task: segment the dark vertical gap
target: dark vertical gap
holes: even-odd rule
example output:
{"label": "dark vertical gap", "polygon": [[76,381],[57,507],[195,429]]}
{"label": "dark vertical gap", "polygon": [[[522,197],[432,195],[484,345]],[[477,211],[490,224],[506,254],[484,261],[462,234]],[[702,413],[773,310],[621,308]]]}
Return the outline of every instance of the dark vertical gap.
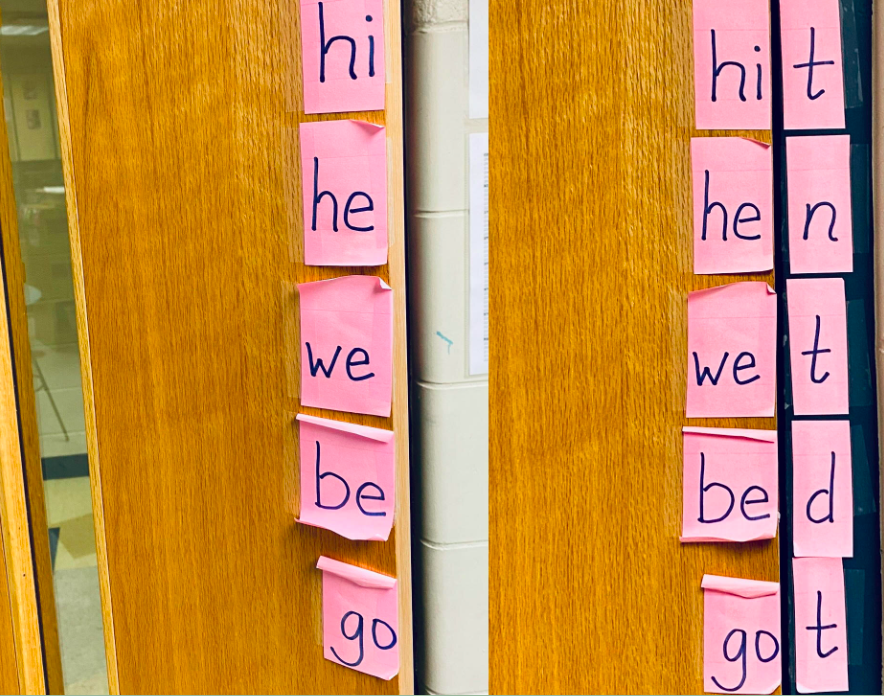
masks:
{"label": "dark vertical gap", "polygon": [[[854,506],[854,557],[843,559],[847,621],[849,694],[881,693],[882,654],[881,635],[881,570],[879,473],[874,318],[874,240],[871,205],[871,68],[872,62],[871,29],[872,0],[840,0],[841,11],[846,117],[844,130],[789,131],[788,136],[849,134],[851,145],[851,179],[854,262],[853,273],[836,274],[844,279],[847,304],[849,380]],[[780,573],[782,593],[783,693],[796,693],[794,603],[792,583],[792,466],[791,427],[793,419],[788,348],[788,320],[786,294],[789,261],[788,248],[787,181],[784,132],[779,0],[771,0],[772,137],[775,180],[774,203],[776,289],[778,296],[778,334],[780,338],[777,366],[778,393],[777,414],[780,466]],[[843,419],[843,416],[807,416],[801,420]],[[804,278],[825,277],[822,273],[799,276]]]}
{"label": "dark vertical gap", "polygon": [[16,402],[17,423],[24,490],[26,514],[31,555],[31,568],[34,581],[35,595],[39,629],[44,683],[44,689],[48,694],[48,677],[43,620],[39,582],[36,565],[33,523],[31,516],[29,488],[24,443],[24,438],[19,400],[19,376],[17,372],[11,314],[9,303],[9,290],[6,269],[6,253],[1,232],[0,234],[0,270],[4,290],[6,319],[8,330],[8,347],[10,355],[13,385]]}
{"label": "dark vertical gap", "polygon": [[794,673],[794,643],[792,639],[791,568],[792,545],[791,512],[791,471],[786,462],[791,443],[790,433],[786,426],[787,341],[783,339],[787,334],[787,310],[785,298],[785,280],[788,255],[786,232],[785,152],[784,148],[782,75],[779,0],[771,0],[771,62],[772,114],[771,135],[774,178],[774,253],[775,287],[778,299],[777,334],[780,338],[777,354],[777,384],[782,386],[778,391],[777,406],[780,517],[779,536],[781,600],[782,671],[783,693],[791,693],[792,680],[790,675]]}
{"label": "dark vertical gap", "polygon": [[410,86],[414,77],[408,54],[410,46],[409,28],[411,24],[410,8],[405,0],[400,0],[400,44],[402,52],[402,68],[403,158],[402,167],[406,174],[403,178],[405,267],[406,314],[406,343],[408,350],[407,372],[409,404],[409,472],[411,543],[413,681],[414,693],[421,694],[426,693],[426,655],[424,595],[425,560],[423,554],[423,512],[422,505],[423,475],[421,463],[420,392],[413,374],[413,368],[418,362],[412,352],[418,342],[412,331],[418,324],[413,315],[414,308],[418,307],[416,288],[412,286],[410,275],[409,230],[410,221],[409,188],[409,162],[413,154],[410,147],[410,115],[416,110],[410,100],[412,96]]}
{"label": "dark vertical gap", "polygon": [[882,693],[881,597],[881,539],[879,523],[879,471],[875,349],[874,237],[871,192],[872,86],[872,0],[841,0],[842,34],[846,112],[846,132],[850,135],[852,211],[854,239],[854,272],[845,276],[847,306],[850,404],[854,505],[854,558],[844,559],[848,662],[850,694]]}
{"label": "dark vertical gap", "polygon": [[787,341],[786,272],[788,253],[786,227],[785,154],[785,141],[783,123],[783,106],[780,11],[780,0],[771,0],[771,72],[772,106],[771,138],[774,180],[774,256],[775,288],[778,300],[777,327],[778,344],[777,359],[777,414],[780,512],[779,539],[781,596],[782,693],[792,693],[794,666],[794,645],[792,625],[791,565],[792,549],[791,508],[791,470],[787,463],[788,453],[791,449],[790,428],[787,428],[787,402],[786,395],[787,373]]}

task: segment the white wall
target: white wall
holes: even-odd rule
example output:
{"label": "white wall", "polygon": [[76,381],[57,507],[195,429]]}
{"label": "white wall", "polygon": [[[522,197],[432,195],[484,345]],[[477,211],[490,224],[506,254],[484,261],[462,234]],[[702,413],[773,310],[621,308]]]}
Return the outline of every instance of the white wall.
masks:
{"label": "white wall", "polygon": [[469,377],[468,355],[469,224],[468,133],[488,131],[487,119],[468,119],[469,0],[406,0],[406,115],[411,367],[412,371],[413,452],[418,543],[416,589],[418,687],[430,693],[462,694],[488,692],[488,376]]}

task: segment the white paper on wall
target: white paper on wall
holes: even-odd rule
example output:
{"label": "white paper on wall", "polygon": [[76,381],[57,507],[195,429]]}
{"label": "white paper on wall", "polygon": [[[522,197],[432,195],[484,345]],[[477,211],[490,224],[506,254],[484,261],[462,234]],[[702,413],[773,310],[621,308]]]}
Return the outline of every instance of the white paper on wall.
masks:
{"label": "white paper on wall", "polygon": [[488,133],[475,133],[469,135],[470,167],[470,207],[469,211],[470,229],[470,252],[469,333],[470,375],[488,374],[489,325],[488,319],[489,265],[489,225],[488,168],[489,148]]}

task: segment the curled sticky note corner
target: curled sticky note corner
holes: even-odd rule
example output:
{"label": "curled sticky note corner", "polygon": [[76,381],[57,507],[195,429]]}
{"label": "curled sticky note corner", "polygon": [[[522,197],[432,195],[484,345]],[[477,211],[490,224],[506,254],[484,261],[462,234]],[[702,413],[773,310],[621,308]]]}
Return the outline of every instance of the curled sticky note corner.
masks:
{"label": "curled sticky note corner", "polygon": [[308,423],[373,440],[378,442],[387,443],[393,440],[395,432],[348,422],[343,422],[312,416],[305,414],[299,414],[295,417],[297,421]]}
{"label": "curled sticky note corner", "polygon": [[750,580],[705,574],[700,585],[704,590],[708,590],[730,594],[750,599],[758,598],[778,594],[780,589],[780,584],[775,582]]}
{"label": "curled sticky note corner", "polygon": [[329,572],[362,587],[378,589],[393,589],[397,583],[396,578],[328,558],[320,555],[316,567],[324,572]]}
{"label": "curled sticky note corner", "polygon": [[740,429],[720,428],[713,428],[690,426],[684,426],[682,433],[747,439],[762,442],[773,443],[777,443],[777,431],[773,430]]}

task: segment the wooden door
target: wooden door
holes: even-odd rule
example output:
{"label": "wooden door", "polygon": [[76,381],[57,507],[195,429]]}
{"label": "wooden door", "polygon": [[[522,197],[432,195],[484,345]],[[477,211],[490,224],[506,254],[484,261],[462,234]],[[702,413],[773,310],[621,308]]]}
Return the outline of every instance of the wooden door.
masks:
{"label": "wooden door", "polygon": [[[297,0],[194,0],[184,3],[50,0],[50,17],[78,311],[86,421],[111,693],[407,693],[412,689],[402,167],[401,79],[398,2],[386,2],[387,110],[348,116],[386,125],[389,138],[390,261],[379,269],[310,268],[301,263],[300,172],[293,134],[305,117],[301,97],[299,6]],[[298,464],[294,446],[294,416],[301,410],[297,399],[297,283],[349,274],[377,274],[392,285],[395,300],[393,416],[389,419],[325,412],[321,415],[395,430],[397,449],[397,518],[389,542],[351,542],[323,530],[298,525]],[[401,670],[392,681],[381,681],[324,660],[321,641],[321,576],[315,567],[320,554],[399,578]]]}
{"label": "wooden door", "polygon": [[64,688],[43,482],[35,396],[24,291],[24,272],[19,241],[18,216],[10,156],[5,105],[0,105],[0,272],[2,279],[0,290],[0,447],[0,693],[63,693]]}
{"label": "wooden door", "polygon": [[[778,541],[737,545],[680,545],[682,457],[687,352],[686,305],[688,291],[743,278],[694,276],[691,263],[690,136],[726,134],[694,131],[691,0],[638,0],[622,4],[589,0],[492,1],[490,10],[491,150],[491,221],[490,520],[490,677],[492,693],[702,693],[703,573],[778,580]],[[692,420],[695,425],[774,428],[774,419]],[[770,132],[746,134],[769,142]]]}
{"label": "wooden door", "polygon": [[20,693],[15,651],[15,634],[10,611],[10,601],[5,559],[3,555],[0,555],[0,694],[16,694]]}

